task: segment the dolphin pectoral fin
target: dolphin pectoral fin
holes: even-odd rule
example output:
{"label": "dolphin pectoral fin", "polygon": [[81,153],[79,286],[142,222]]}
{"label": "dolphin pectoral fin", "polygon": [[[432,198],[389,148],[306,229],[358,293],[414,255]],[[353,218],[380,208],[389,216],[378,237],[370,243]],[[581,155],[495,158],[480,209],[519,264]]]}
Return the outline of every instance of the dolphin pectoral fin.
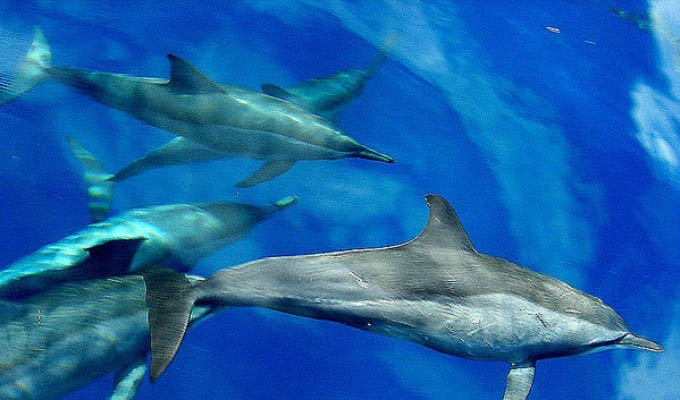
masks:
{"label": "dolphin pectoral fin", "polygon": [[506,380],[506,385],[503,400],[523,400],[527,398],[530,392],[533,383],[535,372],[535,362],[528,363],[530,364],[513,365],[508,374]]}
{"label": "dolphin pectoral fin", "polygon": [[290,99],[295,97],[293,94],[277,85],[269,83],[262,83],[261,88],[262,92],[270,96],[278,98],[286,101],[290,101]]}
{"label": "dolphin pectoral fin", "polygon": [[146,288],[146,303],[149,309],[148,319],[151,344],[151,365],[149,378],[152,383],[157,380],[174,358],[182,342],[191,317],[194,299],[186,295],[192,285],[185,275],[174,271],[162,268],[154,268],[146,271],[143,275]]}
{"label": "dolphin pectoral fin", "polygon": [[219,93],[224,93],[224,89],[217,83],[208,77],[195,67],[183,59],[172,54],[167,55],[170,65],[170,81],[166,84],[170,89],[179,94],[196,94]]}
{"label": "dolphin pectoral fin", "polygon": [[109,400],[132,400],[135,396],[143,379],[147,369],[146,360],[146,354],[140,354],[129,364],[117,372],[114,378],[114,387]]}
{"label": "dolphin pectoral fin", "polygon": [[214,160],[227,158],[228,156],[215,152],[199,144],[180,136],[173,139],[164,145],[152,151],[141,158],[130,163],[109,179],[112,181],[120,181],[152,169],[165,166],[178,165],[199,162],[205,162]]}
{"label": "dolphin pectoral fin", "polygon": [[142,238],[132,238],[130,239],[122,239],[110,240],[102,244],[88,248],[89,257],[77,267],[75,279],[93,279],[123,274],[129,272],[132,261],[140,245],[146,239]]}
{"label": "dolphin pectoral fin", "polygon": [[114,182],[110,181],[112,175],[107,172],[101,164],[100,161],[89,152],[72,136],[67,136],[66,141],[73,154],[83,167],[84,171],[83,178],[87,186],[88,207],[90,211],[92,221],[97,222],[105,219],[109,212],[112,200]]}
{"label": "dolphin pectoral fin", "polygon": [[286,172],[294,165],[295,161],[281,160],[277,160],[273,161],[269,161],[264,164],[256,171],[246,179],[238,183],[236,186],[240,188],[250,187],[272,179]]}

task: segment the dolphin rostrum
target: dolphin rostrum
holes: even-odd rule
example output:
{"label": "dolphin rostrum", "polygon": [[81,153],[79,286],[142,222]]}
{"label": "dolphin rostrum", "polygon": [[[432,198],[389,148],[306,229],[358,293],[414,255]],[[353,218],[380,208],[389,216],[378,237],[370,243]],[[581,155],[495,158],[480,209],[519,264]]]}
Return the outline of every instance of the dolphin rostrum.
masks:
{"label": "dolphin rostrum", "polygon": [[232,202],[219,202],[195,204],[175,204],[133,209],[116,216],[90,225],[86,228],[57,242],[48,245],[14,262],[0,272],[0,297],[13,298],[25,297],[58,282],[116,275],[141,269],[160,262],[181,270],[188,270],[201,258],[246,235],[255,225],[294,203],[296,198],[290,196],[268,206],[257,206]]}
{"label": "dolphin rostrum", "polygon": [[[95,280],[68,282],[54,286],[41,293],[18,302],[0,299],[0,398],[6,400],[39,400],[60,399],[66,394],[110,372],[119,371],[115,376],[115,385],[110,398],[116,400],[129,400],[133,399],[145,374],[147,355],[149,351],[148,310],[145,300],[146,292],[145,282],[141,275],[134,274]],[[215,309],[208,307],[197,307],[192,310],[191,325],[211,314]],[[187,277],[192,283],[201,278]]]}
{"label": "dolphin rostrum", "polygon": [[[15,80],[24,79],[34,85],[43,78],[50,77],[77,90],[101,103],[122,111],[150,125],[183,137],[225,157],[244,157],[265,161],[263,165],[249,177],[239,183],[239,187],[251,186],[271,179],[289,170],[296,161],[355,157],[385,162],[394,162],[392,158],[367,147],[341,132],[334,124],[281,99],[250,90],[214,82],[195,67],[175,55],[169,54],[170,80],[50,66],[49,48],[42,33],[37,29],[31,49],[40,53],[40,58],[29,52],[19,70],[30,70],[31,74],[18,73]],[[3,91],[5,100],[13,98],[33,87],[25,82],[16,83],[10,82]]]}
{"label": "dolphin rostrum", "polygon": [[[374,74],[377,69],[387,58],[387,54],[397,36],[393,34],[370,65],[364,69],[349,69],[324,77],[305,81],[295,86],[285,89],[270,83],[261,84],[261,88],[264,93],[284,100],[310,113],[335,122],[346,105],[361,94],[366,83]],[[179,136],[129,164],[116,173],[111,179],[115,181],[123,180],[143,172],[160,167],[210,161],[227,158],[223,153],[212,150],[198,143]]]}
{"label": "dolphin rostrum", "polygon": [[661,345],[632,333],[620,316],[602,301],[550,276],[540,274],[500,258],[479,253],[473,246],[452,207],[441,196],[429,195],[426,200],[430,210],[429,220],[423,232],[413,240],[396,246],[311,255],[266,258],[223,270],[192,287],[182,275],[146,275],[152,355],[150,379],[155,381],[170,363],[180,345],[194,305],[262,307],[296,315],[342,323],[360,329],[415,342],[444,353],[471,359],[508,361],[512,365],[506,381],[504,400],[519,400],[527,397],[532,386],[536,360],[573,355],[616,347],[625,347],[658,352],[663,350]]}

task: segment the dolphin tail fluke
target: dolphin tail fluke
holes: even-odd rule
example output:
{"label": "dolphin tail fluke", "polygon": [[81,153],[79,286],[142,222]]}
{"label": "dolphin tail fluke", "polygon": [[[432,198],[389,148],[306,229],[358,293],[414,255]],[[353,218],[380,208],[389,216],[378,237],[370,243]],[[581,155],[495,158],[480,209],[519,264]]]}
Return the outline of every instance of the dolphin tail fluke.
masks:
{"label": "dolphin tail fluke", "polygon": [[33,88],[48,76],[47,71],[51,66],[51,53],[50,48],[45,37],[39,28],[35,26],[32,43],[27,53],[12,73],[8,75],[0,74],[0,104],[6,103],[20,96]]}
{"label": "dolphin tail fluke", "polygon": [[535,369],[535,362],[531,362],[531,363],[519,365],[512,365],[512,366],[506,378],[506,385],[503,400],[525,400],[529,394],[534,381]]}
{"label": "dolphin tail fluke", "polygon": [[662,345],[649,339],[643,337],[632,333],[628,333],[618,340],[617,344],[620,345],[636,349],[644,350],[654,352],[663,352],[664,350]]}
{"label": "dolphin tail fluke", "polygon": [[93,222],[101,221],[107,217],[111,205],[114,182],[109,179],[113,176],[106,172],[100,161],[89,152],[72,136],[67,136],[66,141],[74,155],[78,159],[84,170],[83,178],[87,186],[88,206],[91,216]]}
{"label": "dolphin tail fluke", "polygon": [[191,316],[192,309],[194,305],[194,299],[188,295],[191,284],[186,275],[167,269],[158,268],[149,270],[143,274],[146,287],[146,303],[149,309],[148,319],[151,342],[151,365],[149,376],[152,383],[157,380],[174,358],[184,338]]}
{"label": "dolphin tail fluke", "polygon": [[283,160],[273,160],[265,163],[260,168],[247,178],[236,185],[239,188],[244,188],[253,186],[270,180],[286,172],[294,165],[295,161]]}
{"label": "dolphin tail fluke", "polygon": [[393,32],[388,35],[380,49],[379,53],[371,63],[364,71],[368,77],[372,76],[375,72],[388,58],[391,51],[401,35],[399,32]]}

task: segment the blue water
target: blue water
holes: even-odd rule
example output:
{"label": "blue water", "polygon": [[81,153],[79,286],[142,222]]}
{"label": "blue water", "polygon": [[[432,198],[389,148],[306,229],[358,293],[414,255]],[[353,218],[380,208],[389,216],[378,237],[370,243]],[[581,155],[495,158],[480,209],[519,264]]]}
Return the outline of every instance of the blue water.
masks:
{"label": "blue water", "polygon": [[[398,159],[393,165],[355,159],[303,162],[271,182],[239,191],[233,186],[259,163],[242,159],[154,170],[117,185],[113,212],[143,205],[226,199],[263,204],[289,194],[300,196],[299,204],[256,227],[248,237],[203,260],[194,272],[206,275],[224,267],[266,256],[311,253],[400,243],[418,234],[428,218],[423,195],[437,192],[452,202],[477,248],[559,278],[602,299],[622,314],[634,331],[660,341],[667,349],[662,355],[617,351],[539,362],[531,399],[680,399],[680,329],[680,263],[680,42],[680,6],[672,0],[627,1],[626,11],[649,15],[652,30],[645,30],[609,11],[610,1],[485,2],[385,1],[290,2],[267,0],[236,2],[105,2],[0,1],[0,26],[16,43],[3,62],[18,61],[29,42],[32,26],[40,26],[51,44],[53,64],[145,76],[167,76],[167,52],[185,57],[214,80],[257,90],[263,81],[286,86],[348,68],[368,65],[389,33],[402,33],[390,57],[338,122],[355,139]],[[500,399],[508,365],[458,359],[413,344],[333,324],[259,310],[233,308],[191,330],[177,358],[157,384],[142,383],[138,399]],[[111,169],[117,169],[173,137],[50,81],[45,83],[0,110],[0,238],[0,266],[85,227],[89,220],[81,173],[63,140],[73,134]],[[71,394],[68,399],[105,398],[111,387],[111,374]],[[560,34],[549,32],[545,26],[559,27]]]}

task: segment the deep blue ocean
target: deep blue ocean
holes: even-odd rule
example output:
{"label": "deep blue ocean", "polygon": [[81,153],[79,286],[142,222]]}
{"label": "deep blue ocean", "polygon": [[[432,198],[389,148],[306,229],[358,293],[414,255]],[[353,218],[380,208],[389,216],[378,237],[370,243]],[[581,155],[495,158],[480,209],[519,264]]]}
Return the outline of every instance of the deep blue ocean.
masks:
{"label": "deep blue ocean", "polygon": [[[112,213],[149,205],[219,200],[266,204],[287,195],[299,196],[298,204],[257,226],[247,237],[202,260],[192,272],[207,276],[220,269],[267,256],[305,254],[397,244],[417,236],[427,221],[426,193],[440,194],[452,203],[477,249],[556,277],[603,300],[619,312],[635,332],[659,341],[666,348],[663,354],[618,350],[539,362],[530,399],[680,399],[680,123],[680,3],[675,0],[627,1],[592,0],[527,2],[465,1],[302,1],[258,0],[233,2],[161,1],[108,2],[0,0],[0,71],[11,70],[30,46],[33,26],[39,26],[50,43],[54,65],[164,78],[168,76],[168,52],[185,58],[217,82],[258,90],[263,81],[289,88],[302,81],[370,64],[389,34],[400,34],[387,59],[337,121],[342,130],[363,143],[395,157],[394,165],[350,158],[299,162],[288,173],[252,188],[238,189],[234,186],[261,163],[243,158],[153,170],[116,185]],[[189,331],[177,358],[155,385],[144,380],[137,399],[498,399],[502,396],[508,364],[459,359],[415,344],[335,324],[258,309],[228,309]],[[150,126],[49,80],[0,109],[0,266],[81,229],[90,222],[81,169],[63,140],[68,135],[74,136],[113,171],[173,138],[172,134]],[[112,373],[65,397],[72,400],[108,398]]]}

